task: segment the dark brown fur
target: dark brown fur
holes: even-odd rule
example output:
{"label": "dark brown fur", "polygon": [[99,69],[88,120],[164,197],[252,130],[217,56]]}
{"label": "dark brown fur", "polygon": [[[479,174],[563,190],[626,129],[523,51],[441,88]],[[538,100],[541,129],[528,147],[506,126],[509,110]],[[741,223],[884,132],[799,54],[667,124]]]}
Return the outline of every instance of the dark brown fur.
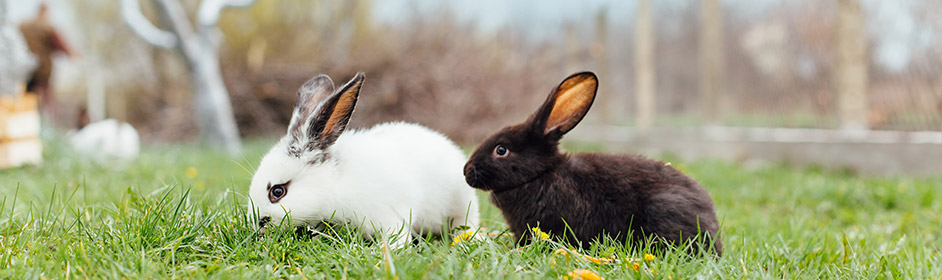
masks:
{"label": "dark brown fur", "polygon": [[[722,244],[718,237],[718,225],[711,197],[699,184],[668,164],[634,155],[611,155],[591,153],[569,155],[558,151],[558,140],[580,120],[591,104],[585,105],[582,113],[574,112],[572,119],[559,129],[546,129],[555,125],[545,123],[562,88],[556,88],[542,107],[526,122],[505,128],[482,142],[472,154],[465,168],[466,181],[474,188],[492,191],[491,200],[502,212],[516,238],[525,241],[529,239],[530,228],[539,225],[540,229],[558,237],[565,234],[566,224],[584,248],[604,234],[622,242],[629,238],[637,244],[651,237],[677,245],[682,241],[695,241],[692,248],[699,252],[698,243],[711,244],[717,255],[722,253]],[[495,150],[498,145],[506,147],[509,152],[505,157],[499,157]],[[579,73],[569,77],[591,78],[595,83],[594,73]],[[592,83],[591,94],[596,92]],[[711,238],[693,239],[698,236]]]}

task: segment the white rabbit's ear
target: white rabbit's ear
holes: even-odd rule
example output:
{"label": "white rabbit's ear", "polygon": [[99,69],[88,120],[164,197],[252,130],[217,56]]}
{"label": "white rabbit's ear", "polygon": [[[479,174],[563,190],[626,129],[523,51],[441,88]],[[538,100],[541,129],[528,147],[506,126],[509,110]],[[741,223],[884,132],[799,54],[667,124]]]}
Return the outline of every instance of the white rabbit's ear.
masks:
{"label": "white rabbit's ear", "polygon": [[305,146],[309,149],[325,149],[334,143],[343,132],[348,124],[354,110],[358,97],[359,92],[364,79],[364,73],[357,73],[351,80],[321,101],[312,114],[305,123],[303,127],[304,135],[308,140]]}
{"label": "white rabbit's ear", "polygon": [[313,113],[321,103],[334,93],[335,87],[333,82],[328,76],[321,74],[307,81],[298,91],[296,105],[289,126],[288,132],[296,139],[300,139],[304,133],[303,131],[303,124],[311,117]]}
{"label": "white rabbit's ear", "polygon": [[598,86],[597,76],[591,72],[579,72],[568,77],[550,93],[547,99],[537,112],[528,120],[530,129],[535,133],[557,140],[577,125],[584,117],[594,101]]}

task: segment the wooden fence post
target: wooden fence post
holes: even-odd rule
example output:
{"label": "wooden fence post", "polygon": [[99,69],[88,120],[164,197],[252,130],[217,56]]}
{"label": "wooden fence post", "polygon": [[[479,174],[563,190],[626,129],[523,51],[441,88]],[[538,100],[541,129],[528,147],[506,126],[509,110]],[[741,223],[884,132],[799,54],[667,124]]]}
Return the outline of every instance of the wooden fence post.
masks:
{"label": "wooden fence post", "polygon": [[868,100],[867,96],[868,78],[868,66],[866,54],[866,44],[864,36],[862,11],[859,0],[838,0],[836,55],[835,81],[838,98],[838,108],[840,119],[840,128],[848,130],[864,130],[869,128],[868,119]]}
{"label": "wooden fence post", "polygon": [[725,87],[725,67],[723,20],[723,12],[719,0],[701,0],[701,23],[699,48],[700,52],[700,74],[699,84],[704,116],[708,125],[719,125],[722,120],[722,109]]}
{"label": "wooden fence post", "polygon": [[639,131],[644,132],[648,130],[653,123],[656,112],[656,104],[655,99],[656,73],[654,65],[654,41],[651,21],[650,4],[648,0],[638,0],[635,28],[635,57],[636,79],[636,126]]}
{"label": "wooden fence post", "polygon": [[597,63],[597,69],[595,69],[600,79],[599,92],[607,102],[595,103],[599,108],[601,123],[608,124],[612,124],[618,119],[615,108],[619,104],[618,99],[617,92],[613,91],[611,86],[615,80],[611,70],[610,55],[608,40],[608,24],[607,9],[601,8],[597,13],[595,18],[596,22],[595,31],[595,41],[591,48],[590,52]]}

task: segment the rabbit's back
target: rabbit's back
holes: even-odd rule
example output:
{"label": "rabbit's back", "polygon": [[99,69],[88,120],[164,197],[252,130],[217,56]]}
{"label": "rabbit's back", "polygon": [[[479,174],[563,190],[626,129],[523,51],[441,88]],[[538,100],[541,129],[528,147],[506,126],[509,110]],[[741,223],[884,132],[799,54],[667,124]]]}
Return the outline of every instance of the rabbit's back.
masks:
{"label": "rabbit's back", "polygon": [[461,167],[464,163],[464,156],[460,149],[444,135],[416,124],[396,122],[380,124],[368,129],[348,132],[342,135],[331,150],[343,168],[340,178],[348,178],[351,189],[345,191],[356,204],[348,206],[365,217],[375,217],[393,215],[410,221],[415,230],[440,230],[444,217],[461,218],[473,205],[471,223],[477,224],[477,205],[473,189],[467,186],[461,172]]}
{"label": "rabbit's back", "polygon": [[[460,149],[444,135],[417,124],[398,122],[379,124],[368,129],[353,131],[343,134],[337,142],[333,150],[339,153],[343,153],[345,157],[365,164],[376,165],[376,171],[404,168],[428,172],[409,173],[419,177],[440,180],[458,180],[464,182],[460,168],[464,163],[465,158]],[[444,166],[458,166],[457,171],[452,168],[440,168]]]}
{"label": "rabbit's back", "polygon": [[[582,181],[584,200],[593,202],[590,211],[600,214],[597,223],[605,225],[601,228],[612,229],[621,227],[628,228],[617,224],[630,218],[632,232],[638,237],[642,237],[641,233],[652,233],[671,241],[686,240],[702,232],[709,233],[713,238],[717,237],[718,224],[711,197],[701,185],[669,164],[636,155],[581,154],[570,158],[570,176],[576,177],[574,181]],[[717,253],[723,246],[716,240]]]}

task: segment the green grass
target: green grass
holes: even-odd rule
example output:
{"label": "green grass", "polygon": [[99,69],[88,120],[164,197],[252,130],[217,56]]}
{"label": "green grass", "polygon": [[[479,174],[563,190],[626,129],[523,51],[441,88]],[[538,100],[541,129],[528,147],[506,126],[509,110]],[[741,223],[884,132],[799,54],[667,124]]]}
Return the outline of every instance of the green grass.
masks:
{"label": "green grass", "polygon": [[[101,166],[73,159],[68,151],[53,145],[43,166],[0,171],[0,278],[34,279],[39,278],[339,278],[362,279],[385,278],[479,278],[561,278],[574,269],[589,269],[608,279],[658,278],[662,279],[715,278],[895,278],[940,279],[942,271],[942,178],[864,177],[849,173],[774,165],[746,167],[722,161],[672,162],[704,185],[714,197],[725,244],[725,254],[719,259],[690,259],[678,252],[669,252],[650,262],[635,261],[644,269],[632,270],[630,258],[640,258],[642,253],[604,244],[582,253],[594,256],[616,255],[620,263],[598,264],[551,253],[567,246],[546,241],[518,251],[509,237],[493,237],[451,245],[451,238],[431,239],[401,250],[384,250],[383,245],[363,241],[345,229],[324,238],[297,236],[291,229],[275,228],[262,238],[245,218],[245,192],[255,165],[271,141],[250,141],[243,158],[233,159],[196,146],[181,145],[146,148],[137,163],[113,166]],[[498,211],[482,198],[482,225],[496,233],[506,229]]]}

